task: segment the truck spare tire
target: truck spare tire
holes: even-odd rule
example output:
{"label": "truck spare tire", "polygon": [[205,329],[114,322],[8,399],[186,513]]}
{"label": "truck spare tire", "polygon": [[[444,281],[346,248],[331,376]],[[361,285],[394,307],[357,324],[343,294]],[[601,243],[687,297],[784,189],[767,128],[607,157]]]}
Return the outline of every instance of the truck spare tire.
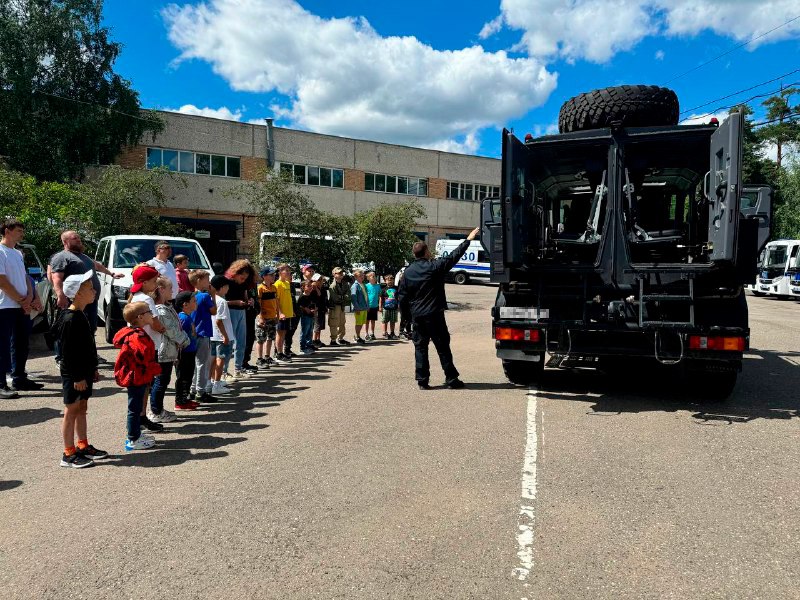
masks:
{"label": "truck spare tire", "polygon": [[674,91],[663,87],[640,85],[625,85],[600,89],[578,95],[565,102],[560,109],[559,118],[559,133],[566,133],[608,127],[617,122],[625,127],[668,126],[677,124],[679,117],[679,101]]}

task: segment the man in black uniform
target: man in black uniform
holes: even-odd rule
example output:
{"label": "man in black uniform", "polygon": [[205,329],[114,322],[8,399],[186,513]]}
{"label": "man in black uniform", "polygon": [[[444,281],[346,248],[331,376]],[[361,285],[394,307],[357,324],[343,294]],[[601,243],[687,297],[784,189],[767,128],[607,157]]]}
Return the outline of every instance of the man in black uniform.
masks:
{"label": "man in black uniform", "polygon": [[464,388],[464,383],[458,378],[459,374],[454,364],[450,346],[450,336],[445,319],[444,312],[447,308],[444,285],[446,275],[462,257],[471,242],[479,234],[479,228],[475,228],[467,237],[448,257],[433,259],[428,246],[422,241],[415,243],[412,249],[415,259],[405,270],[397,295],[399,305],[409,307],[414,324],[413,341],[415,346],[416,378],[420,389],[430,389],[429,383],[430,371],[428,352],[429,342],[433,341],[441,362],[445,375],[445,384],[452,389]]}

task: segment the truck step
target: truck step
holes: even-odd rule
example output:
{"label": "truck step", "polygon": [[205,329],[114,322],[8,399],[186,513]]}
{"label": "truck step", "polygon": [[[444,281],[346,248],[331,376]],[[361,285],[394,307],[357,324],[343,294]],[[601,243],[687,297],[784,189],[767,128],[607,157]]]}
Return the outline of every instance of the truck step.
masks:
{"label": "truck step", "polygon": [[690,322],[679,322],[657,321],[643,321],[640,325],[644,328],[652,329],[659,328],[667,328],[686,329],[693,328],[694,324]]}
{"label": "truck step", "polygon": [[644,295],[640,298],[642,302],[654,301],[667,302],[686,302],[688,303],[693,302],[693,297],[689,295],[680,295],[658,294],[650,294],[648,295]]}

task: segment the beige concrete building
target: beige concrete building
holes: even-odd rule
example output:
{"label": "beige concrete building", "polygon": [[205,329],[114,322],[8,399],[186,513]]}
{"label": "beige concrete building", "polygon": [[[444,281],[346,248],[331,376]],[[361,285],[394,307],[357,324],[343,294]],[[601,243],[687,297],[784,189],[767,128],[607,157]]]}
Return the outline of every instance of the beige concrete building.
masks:
{"label": "beige concrete building", "polygon": [[256,228],[255,219],[248,212],[248,207],[224,194],[243,180],[253,180],[268,168],[289,171],[321,211],[343,215],[352,215],[383,203],[417,198],[427,213],[414,229],[416,234],[430,243],[445,237],[461,237],[480,222],[480,199],[500,192],[500,160],[312,133],[272,126],[228,121],[162,111],[165,129],[155,137],[147,136],[139,145],[124,149],[116,163],[128,168],[153,168],[163,166],[185,175],[186,187],[170,184],[166,194],[171,198],[161,215],[185,224],[193,230],[213,260],[224,262],[251,251],[247,244]]}

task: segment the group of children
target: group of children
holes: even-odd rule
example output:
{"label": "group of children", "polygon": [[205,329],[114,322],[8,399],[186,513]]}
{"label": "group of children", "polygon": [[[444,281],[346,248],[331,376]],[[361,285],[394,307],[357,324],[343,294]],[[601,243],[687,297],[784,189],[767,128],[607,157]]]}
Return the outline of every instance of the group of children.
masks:
{"label": "group of children", "polygon": [[[310,355],[325,344],[321,339],[328,315],[332,347],[351,343],[345,339],[346,309],[352,304],[355,320],[355,343],[363,344],[376,339],[375,326],[381,314],[384,339],[398,339],[395,329],[398,319],[397,288],[392,275],[385,276],[385,287],[379,284],[375,272],[353,271],[354,283],[347,282],[342,268],[334,268],[330,285],[311,264],[303,267],[299,299],[294,295],[290,265],[262,268],[258,285],[246,274],[256,272],[248,261],[237,261],[238,268],[213,277],[205,270],[185,271],[185,263],[176,264],[180,291],[174,294],[172,280],[147,263],[133,269],[131,294],[122,312],[127,325],[116,334],[112,343],[120,351],[114,365],[115,382],[128,391],[127,434],[123,448],[128,452],[152,448],[156,441],[148,432],[162,431],[165,423],[176,421],[176,415],[164,408],[165,393],[175,370],[175,411],[190,411],[232,393],[231,384],[261,369],[292,361],[292,339],[299,326],[301,354]],[[88,443],[86,411],[93,384],[99,380],[95,340],[83,310],[95,300],[90,274],[66,277],[63,291],[71,301],[70,307],[59,314],[54,330],[61,343],[64,359],[61,365],[65,410],[62,425],[64,448],[61,467],[86,468],[109,455]],[[253,321],[258,360],[255,367],[248,366],[251,350],[237,330],[231,312],[251,308],[259,312]],[[410,319],[401,320],[400,334],[410,338]],[[225,299],[230,289],[236,289],[237,299]],[[228,366],[236,351],[234,372]],[[240,291],[247,291],[247,296],[237,297]]]}

